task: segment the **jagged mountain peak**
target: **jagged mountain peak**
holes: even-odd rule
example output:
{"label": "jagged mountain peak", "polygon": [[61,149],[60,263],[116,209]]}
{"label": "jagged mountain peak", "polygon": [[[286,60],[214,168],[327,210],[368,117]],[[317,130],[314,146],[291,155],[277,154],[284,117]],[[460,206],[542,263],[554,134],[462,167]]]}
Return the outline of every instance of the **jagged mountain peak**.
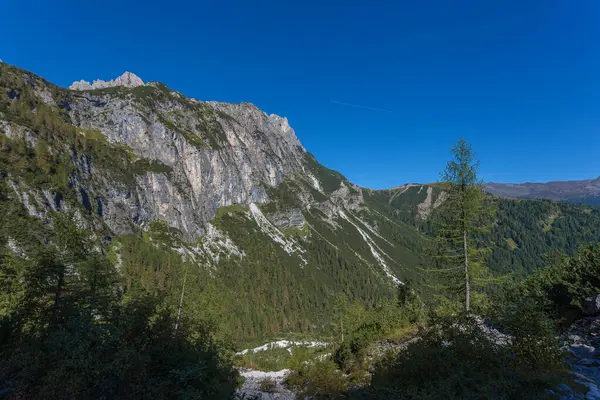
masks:
{"label": "jagged mountain peak", "polygon": [[133,87],[144,86],[145,84],[142,79],[132,72],[127,71],[118,77],[112,80],[108,81],[98,80],[94,80],[91,84],[87,81],[82,80],[73,82],[69,87],[69,89],[74,90],[86,90],[101,89],[109,87],[121,86],[126,87]]}

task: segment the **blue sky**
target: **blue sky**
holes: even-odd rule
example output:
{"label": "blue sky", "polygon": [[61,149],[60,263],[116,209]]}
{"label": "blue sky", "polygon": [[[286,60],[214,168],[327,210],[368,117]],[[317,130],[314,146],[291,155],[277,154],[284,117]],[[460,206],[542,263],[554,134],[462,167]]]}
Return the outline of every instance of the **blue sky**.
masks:
{"label": "blue sky", "polygon": [[128,69],[146,80],[159,80],[193,98],[234,102],[251,101],[266,112],[287,116],[303,145],[325,165],[344,173],[350,180],[365,187],[386,188],[407,182],[434,182],[449,157],[449,149],[461,134],[471,141],[481,161],[481,173],[486,180],[512,182],[582,179],[600,176],[600,4],[597,0],[413,1],[190,1],[174,0],[162,2],[134,0],[84,2],[77,0],[3,0],[0,10],[0,58],[64,86],[75,80],[112,79]]}

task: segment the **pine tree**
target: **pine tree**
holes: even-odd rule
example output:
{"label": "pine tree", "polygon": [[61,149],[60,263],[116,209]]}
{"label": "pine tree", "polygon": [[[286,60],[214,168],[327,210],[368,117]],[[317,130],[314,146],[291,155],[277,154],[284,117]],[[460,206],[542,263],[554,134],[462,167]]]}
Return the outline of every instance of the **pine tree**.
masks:
{"label": "pine tree", "polygon": [[441,175],[442,186],[445,193],[445,200],[435,213],[435,221],[438,226],[434,247],[433,267],[429,270],[435,274],[436,286],[452,296],[464,295],[464,309],[469,312],[471,305],[471,298],[474,287],[481,286],[491,279],[484,265],[488,249],[483,240],[490,227],[496,212],[495,204],[484,194],[482,181],[477,175],[479,166],[471,147],[464,138],[460,138],[452,150],[453,159],[449,161]]}
{"label": "pine tree", "polygon": [[333,305],[332,329],[336,335],[340,334],[341,342],[344,342],[344,321],[347,317],[348,300],[346,296],[343,292],[339,292],[335,294]]}

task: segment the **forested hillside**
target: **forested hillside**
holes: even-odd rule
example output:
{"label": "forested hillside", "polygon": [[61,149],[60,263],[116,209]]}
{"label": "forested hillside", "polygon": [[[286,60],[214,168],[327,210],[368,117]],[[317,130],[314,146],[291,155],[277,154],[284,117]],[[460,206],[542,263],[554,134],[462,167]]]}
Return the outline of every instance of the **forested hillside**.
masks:
{"label": "forested hillside", "polygon": [[[552,258],[564,253],[571,255],[578,251],[581,246],[600,242],[600,207],[596,206],[532,199],[511,199],[497,198],[490,196],[489,201],[497,203],[498,207],[496,222],[485,239],[492,245],[488,263],[491,270],[500,274],[510,273],[526,274],[549,263],[548,257]],[[415,185],[380,191],[367,191],[365,197],[371,207],[391,215],[430,236],[436,232],[429,219],[433,207],[443,192],[439,185]]]}
{"label": "forested hillside", "polygon": [[498,221],[491,233],[491,240],[495,245],[489,260],[489,266],[495,271],[501,273],[529,273],[535,269],[546,266],[550,262],[547,257],[554,258],[563,253],[574,255],[584,244],[600,242],[600,207],[573,204],[562,202],[554,202],[547,200],[509,200],[503,199],[499,201]]}

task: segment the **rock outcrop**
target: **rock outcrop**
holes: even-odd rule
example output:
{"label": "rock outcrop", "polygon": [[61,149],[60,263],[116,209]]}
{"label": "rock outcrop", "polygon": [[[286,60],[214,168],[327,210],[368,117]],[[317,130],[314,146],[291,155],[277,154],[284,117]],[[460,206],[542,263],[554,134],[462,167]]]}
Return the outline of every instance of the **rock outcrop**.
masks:
{"label": "rock outcrop", "polygon": [[[236,204],[265,203],[268,199],[267,190],[293,175],[302,173],[305,168],[305,151],[286,119],[273,115],[269,116],[251,104],[204,103],[190,100],[163,87],[152,87],[149,96],[141,99],[133,94],[117,96],[85,94],[70,106],[69,116],[75,125],[88,131],[98,131],[110,142],[130,149],[137,156],[158,161],[172,171],[168,176],[164,173],[148,173],[138,177],[135,193],[130,193],[133,198],[107,196],[106,218],[110,218],[110,210],[130,208],[132,217],[138,215],[140,220],[149,222],[154,219],[163,219],[191,240],[203,235],[202,225],[213,218],[217,208]],[[119,192],[119,185],[112,184],[113,191]],[[144,103],[150,98],[151,106]]]}
{"label": "rock outcrop", "polygon": [[133,87],[143,86],[144,82],[136,75],[130,72],[125,72],[120,76],[113,80],[108,81],[98,80],[94,80],[92,84],[86,81],[82,80],[73,82],[69,88],[69,89],[74,90],[86,90],[101,89],[111,87],[115,87],[119,86],[132,88]]}
{"label": "rock outcrop", "polygon": [[234,397],[235,400],[291,400],[296,399],[296,394],[284,386],[283,382],[290,372],[289,370],[284,370],[271,372],[267,372],[250,370],[243,370],[239,372],[245,380],[242,387],[237,390]]}
{"label": "rock outcrop", "polygon": [[600,314],[600,294],[597,295],[592,297],[590,297],[585,299],[583,303],[583,311],[585,315],[590,316],[594,316]]}
{"label": "rock outcrop", "polygon": [[575,322],[563,336],[563,340],[569,352],[568,363],[572,370],[571,374],[574,382],[585,388],[586,393],[577,393],[571,388],[565,384],[561,385],[560,389],[565,393],[561,399],[600,399],[600,317],[587,317]]}

